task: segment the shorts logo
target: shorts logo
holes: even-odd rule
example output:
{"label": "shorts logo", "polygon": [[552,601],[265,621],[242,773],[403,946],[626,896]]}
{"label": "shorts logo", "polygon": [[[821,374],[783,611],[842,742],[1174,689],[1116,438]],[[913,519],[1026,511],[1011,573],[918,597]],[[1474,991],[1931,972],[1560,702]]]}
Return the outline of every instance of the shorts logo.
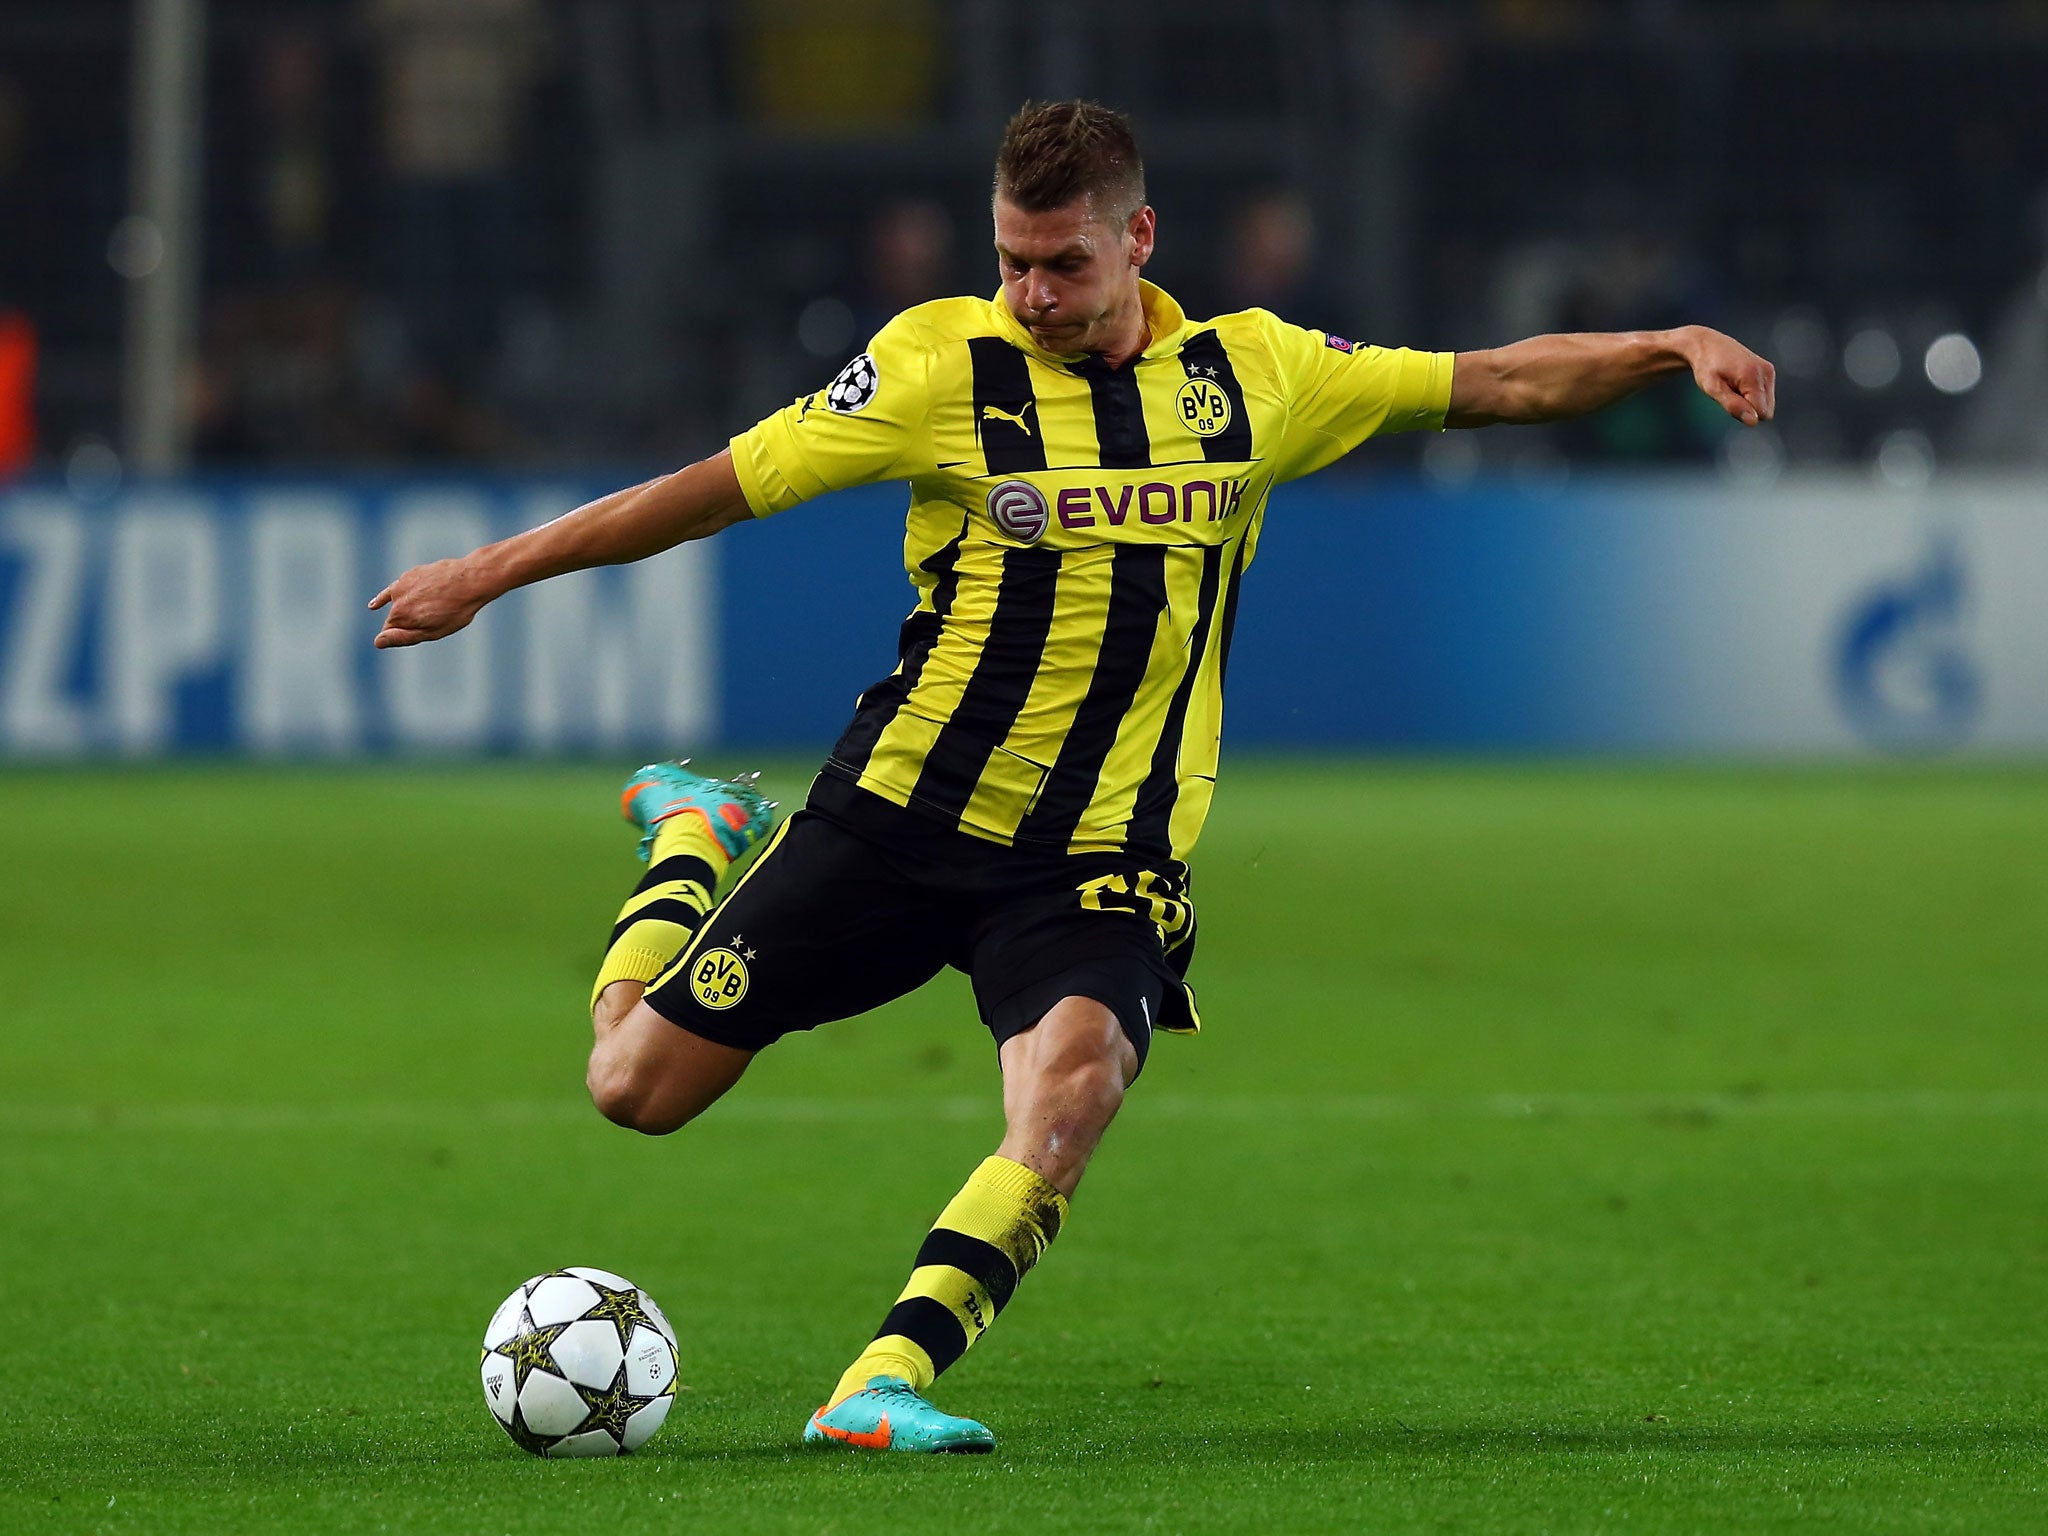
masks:
{"label": "shorts logo", "polygon": [[1331,333],[1325,336],[1325,347],[1348,354],[1355,353],[1357,343]]}
{"label": "shorts logo", "polygon": [[826,405],[838,414],[856,414],[874,398],[879,386],[879,373],[873,358],[864,352],[849,362],[826,389]]}
{"label": "shorts logo", "polygon": [[692,963],[689,976],[691,990],[699,1003],[710,1009],[721,1010],[732,1007],[745,997],[749,984],[749,972],[740,955],[727,948],[716,948],[703,953]]}
{"label": "shorts logo", "polygon": [[986,507],[991,518],[1002,533],[1026,543],[1036,543],[1045,533],[1050,518],[1046,496],[1035,486],[1023,480],[1010,480],[998,484],[988,493]]}
{"label": "shorts logo", "polygon": [[1211,377],[1192,377],[1178,391],[1176,408],[1178,417],[1184,428],[1195,435],[1209,437],[1223,431],[1231,422],[1232,410],[1229,398]]}

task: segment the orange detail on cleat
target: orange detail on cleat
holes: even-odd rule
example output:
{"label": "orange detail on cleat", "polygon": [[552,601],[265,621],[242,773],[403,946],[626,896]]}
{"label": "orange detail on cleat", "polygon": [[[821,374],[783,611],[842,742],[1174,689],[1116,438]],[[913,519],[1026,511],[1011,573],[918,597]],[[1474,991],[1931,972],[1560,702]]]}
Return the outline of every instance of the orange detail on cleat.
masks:
{"label": "orange detail on cleat", "polygon": [[719,806],[719,814],[729,827],[742,830],[748,822],[748,814],[739,804],[729,801]]}
{"label": "orange detail on cleat", "polygon": [[861,1448],[888,1449],[892,1442],[892,1433],[889,1418],[883,1414],[875,1431],[856,1431],[844,1429],[826,1423],[814,1416],[814,1421],[822,1432],[834,1439]]}

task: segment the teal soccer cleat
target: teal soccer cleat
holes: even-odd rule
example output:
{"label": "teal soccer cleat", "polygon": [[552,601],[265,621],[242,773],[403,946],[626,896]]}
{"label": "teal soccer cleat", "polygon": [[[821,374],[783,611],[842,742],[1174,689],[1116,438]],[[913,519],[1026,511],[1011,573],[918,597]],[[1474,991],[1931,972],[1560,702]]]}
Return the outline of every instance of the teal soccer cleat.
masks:
{"label": "teal soccer cleat", "polygon": [[802,1437],[807,1444],[835,1443],[863,1449],[934,1453],[977,1454],[992,1452],[996,1442],[991,1431],[976,1421],[945,1414],[923,1399],[908,1383],[893,1377],[875,1376],[865,1389],[854,1393],[829,1409],[821,1408],[809,1419]]}
{"label": "teal soccer cleat", "polygon": [[762,838],[772,824],[776,803],[763,797],[756,787],[758,772],[727,781],[693,773],[681,761],[644,765],[627,780],[620,797],[623,817],[644,832],[636,851],[643,862],[649,861],[658,825],[676,816],[693,812],[700,816],[728,856],[735,860]]}

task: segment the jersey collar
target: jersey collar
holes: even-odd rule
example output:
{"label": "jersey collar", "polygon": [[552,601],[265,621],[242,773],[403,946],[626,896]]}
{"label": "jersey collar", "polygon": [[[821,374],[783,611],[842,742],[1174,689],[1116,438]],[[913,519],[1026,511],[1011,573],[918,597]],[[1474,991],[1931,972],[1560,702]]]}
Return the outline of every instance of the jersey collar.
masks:
{"label": "jersey collar", "polygon": [[[1151,339],[1137,360],[1144,361],[1176,353],[1191,326],[1180,305],[1162,289],[1146,280],[1140,279],[1141,301]],[[1028,331],[1015,317],[999,291],[991,300],[992,320],[999,335],[1028,354],[1052,365],[1064,367],[1081,360],[1088,354],[1059,354],[1048,351],[1037,344]]]}

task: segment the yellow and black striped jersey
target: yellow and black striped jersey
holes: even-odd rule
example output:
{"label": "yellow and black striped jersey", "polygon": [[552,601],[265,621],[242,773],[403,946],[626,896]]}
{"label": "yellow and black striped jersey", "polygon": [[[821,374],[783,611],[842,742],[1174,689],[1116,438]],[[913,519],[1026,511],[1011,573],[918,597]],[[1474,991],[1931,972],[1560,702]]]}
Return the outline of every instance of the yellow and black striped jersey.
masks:
{"label": "yellow and black striped jersey", "polygon": [[1224,672],[1242,573],[1253,557],[1270,488],[1325,466],[1374,434],[1443,425],[1451,388],[1452,355],[1358,345],[1251,310],[1198,323],[1149,282],[1142,292],[1151,342],[1123,368],[1040,349],[1000,297],[938,300],[899,314],[828,387],[801,399],[731,441],[737,475],[755,515],[768,515],[832,490],[892,479],[911,483],[905,562],[919,600],[903,628],[897,670],[865,692],[825,771],[985,839],[1087,852],[1121,850],[1184,861],[1209,809],[1218,758]]}

